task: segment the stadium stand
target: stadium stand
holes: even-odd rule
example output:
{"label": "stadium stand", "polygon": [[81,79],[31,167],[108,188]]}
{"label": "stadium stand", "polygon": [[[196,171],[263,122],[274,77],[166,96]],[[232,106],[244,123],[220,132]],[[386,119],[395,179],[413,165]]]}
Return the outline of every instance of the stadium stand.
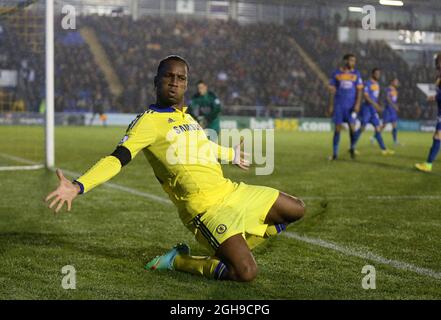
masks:
{"label": "stadium stand", "polygon": [[[273,24],[261,25],[240,25],[233,21],[185,20],[150,18],[144,18],[134,22],[129,17],[85,17],[86,24],[96,29],[105,48],[113,61],[120,77],[126,85],[122,105],[126,107],[131,106],[143,107],[154,98],[153,85],[154,67],[159,59],[168,54],[177,53],[187,58],[191,66],[191,87],[200,79],[204,79],[221,98],[226,105],[235,105],[282,106],[303,104],[316,105],[316,95],[303,93],[314,92],[322,85],[314,75],[309,72],[298,52],[290,42],[291,37],[289,28]],[[315,110],[311,109],[309,113],[313,114]]]}
{"label": "stadium stand", "polygon": [[[81,111],[89,111],[96,96],[100,94],[110,99],[105,81],[102,73],[96,65],[87,45],[79,32],[68,30],[63,30],[60,23],[56,23],[55,60],[56,111],[76,112]],[[25,30],[12,19],[1,19],[0,24],[0,69],[7,69],[18,70],[18,83],[16,87],[7,88],[2,90],[0,102],[0,110],[9,111],[38,111],[44,94],[44,51],[32,44],[36,43],[34,36],[30,37],[30,32]],[[33,17],[29,17],[33,13],[27,13],[27,21],[37,20],[38,14]],[[44,45],[44,41],[38,41],[40,46]]]}
{"label": "stadium stand", "polygon": [[[337,21],[309,18],[288,20],[285,25],[269,24],[239,24],[235,21],[204,19],[163,18],[144,16],[136,21],[124,15],[116,17],[90,15],[81,17],[78,25],[85,26],[95,31],[123,88],[122,94],[116,95],[109,90],[109,84],[94,57],[80,30],[63,30],[57,22],[55,51],[56,55],[56,110],[74,112],[90,111],[96,97],[103,97],[105,111],[138,112],[154,100],[153,81],[157,61],[169,54],[179,54],[187,58],[191,66],[190,96],[194,90],[196,81],[203,78],[226,105],[261,106],[264,115],[271,114],[272,106],[306,106],[304,116],[324,116],[327,102],[326,83],[305,59],[304,52],[314,61],[321,61],[317,65],[327,77],[340,62],[342,53],[353,52],[358,56],[358,67],[366,79],[372,67],[381,67],[384,71],[382,82],[384,87],[393,76],[397,76],[402,82],[400,93],[401,117],[411,119],[432,117],[420,108],[424,97],[416,86],[417,82],[431,82],[433,78],[430,61],[424,66],[410,66],[384,42],[374,42],[350,44],[339,43],[337,39]],[[38,111],[43,93],[43,55],[14,35],[15,28],[0,20],[0,46],[2,50],[0,61],[1,67],[12,66],[19,71],[21,84],[15,89],[1,91],[0,100],[16,102],[0,105],[1,110],[17,110]],[[401,28],[401,25],[384,25],[385,28]],[[6,99],[7,96],[26,97],[22,99]],[[350,20],[342,24],[352,26]],[[301,48],[295,47],[297,42]]]}
{"label": "stadium stand", "polygon": [[5,19],[0,19],[0,69],[7,70],[13,70],[17,72],[17,86],[4,87],[0,89],[0,111],[6,111],[10,110],[17,111],[25,111],[23,110],[37,111],[41,96],[40,86],[38,85],[42,80],[42,74],[40,70],[42,56],[38,54],[38,50],[30,46],[26,38],[21,34],[19,29],[11,27]]}
{"label": "stadium stand", "polygon": [[107,107],[109,107],[112,101],[112,97],[109,92],[108,87],[103,74],[94,61],[93,55],[83,37],[79,31],[65,30],[61,29],[60,24],[56,24],[58,27],[56,31],[55,53],[56,105],[56,111],[63,111],[71,112],[82,111],[90,111],[96,97],[101,95],[105,98]]}

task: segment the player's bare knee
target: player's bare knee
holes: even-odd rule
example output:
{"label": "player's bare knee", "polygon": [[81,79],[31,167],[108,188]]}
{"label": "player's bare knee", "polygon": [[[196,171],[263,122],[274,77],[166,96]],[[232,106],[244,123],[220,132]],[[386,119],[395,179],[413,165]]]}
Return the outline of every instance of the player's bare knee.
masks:
{"label": "player's bare knee", "polygon": [[306,206],[303,200],[296,198],[295,199],[295,200],[297,204],[297,211],[296,209],[299,219],[300,219],[305,215],[306,211]]}
{"label": "player's bare knee", "polygon": [[257,276],[257,265],[254,263],[250,263],[248,264],[244,264],[241,266],[235,269],[235,273],[236,275],[237,281],[244,282],[250,282],[254,280]]}
{"label": "player's bare knee", "polygon": [[290,216],[294,219],[291,221],[289,221],[289,223],[300,219],[305,215],[306,210],[306,206],[304,202],[300,199],[296,197],[292,196],[290,196],[292,203],[291,208],[291,212]]}

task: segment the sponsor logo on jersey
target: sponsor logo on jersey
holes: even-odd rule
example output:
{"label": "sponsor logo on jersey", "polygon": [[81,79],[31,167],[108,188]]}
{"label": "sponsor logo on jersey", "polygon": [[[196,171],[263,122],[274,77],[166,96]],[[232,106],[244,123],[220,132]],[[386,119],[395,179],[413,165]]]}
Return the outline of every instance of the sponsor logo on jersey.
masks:
{"label": "sponsor logo on jersey", "polygon": [[183,132],[190,131],[199,130],[203,130],[203,128],[197,123],[191,123],[189,124],[185,124],[177,126],[174,126],[173,128],[177,134],[179,134]]}

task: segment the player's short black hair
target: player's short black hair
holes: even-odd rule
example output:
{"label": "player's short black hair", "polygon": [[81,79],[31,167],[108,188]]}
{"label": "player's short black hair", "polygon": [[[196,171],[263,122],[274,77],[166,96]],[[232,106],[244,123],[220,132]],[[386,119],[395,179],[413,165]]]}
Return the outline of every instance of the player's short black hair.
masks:
{"label": "player's short black hair", "polygon": [[185,64],[187,68],[187,72],[189,72],[189,65],[186,60],[182,57],[178,55],[169,55],[160,61],[157,68],[157,75],[164,66],[167,62],[172,61],[177,61],[181,62]]}
{"label": "player's short black hair", "polygon": [[355,54],[351,53],[348,53],[343,56],[343,60],[347,60],[352,57],[356,58],[355,57]]}
{"label": "player's short black hair", "polygon": [[205,81],[201,79],[201,81],[200,79],[197,83],[197,85],[201,84],[205,84],[206,86],[206,82]]}
{"label": "player's short black hair", "polygon": [[381,71],[381,69],[377,67],[376,67],[371,70],[371,74],[373,74],[377,71]]}

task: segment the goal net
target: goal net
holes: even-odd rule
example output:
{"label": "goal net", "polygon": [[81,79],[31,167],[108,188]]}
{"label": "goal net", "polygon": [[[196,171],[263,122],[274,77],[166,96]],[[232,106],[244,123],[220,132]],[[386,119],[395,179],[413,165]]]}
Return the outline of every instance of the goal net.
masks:
{"label": "goal net", "polygon": [[45,159],[45,94],[46,90],[45,71],[45,0],[1,0],[0,5],[0,138],[0,171],[13,170],[26,170],[43,168]]}

